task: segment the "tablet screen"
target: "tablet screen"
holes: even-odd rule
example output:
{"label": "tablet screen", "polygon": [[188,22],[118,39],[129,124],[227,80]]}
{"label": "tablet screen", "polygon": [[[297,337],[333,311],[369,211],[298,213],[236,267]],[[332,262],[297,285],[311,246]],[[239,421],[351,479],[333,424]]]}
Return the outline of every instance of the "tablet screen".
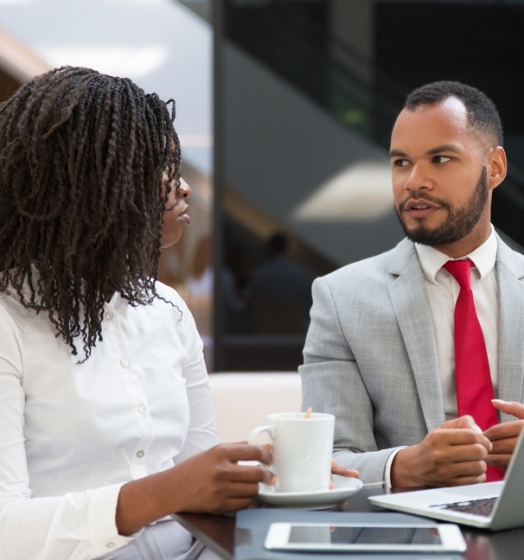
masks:
{"label": "tablet screen", "polygon": [[407,545],[414,544],[440,546],[442,542],[438,529],[434,528],[416,527],[380,527],[358,526],[308,526],[292,525],[289,535],[288,543],[292,544],[309,543],[341,543],[383,545]]}

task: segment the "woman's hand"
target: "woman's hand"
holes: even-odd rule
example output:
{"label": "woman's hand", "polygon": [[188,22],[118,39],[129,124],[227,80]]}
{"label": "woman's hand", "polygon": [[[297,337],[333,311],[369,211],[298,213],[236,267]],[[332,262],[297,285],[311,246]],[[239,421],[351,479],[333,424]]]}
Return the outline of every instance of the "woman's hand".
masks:
{"label": "woman's hand", "polygon": [[[249,506],[252,498],[258,493],[258,483],[274,485],[276,481],[275,475],[266,467],[273,463],[272,455],[264,446],[252,445],[245,443],[220,444],[203,453],[192,457],[181,463],[172,470],[184,481],[184,487],[179,495],[180,502],[174,511],[183,511],[213,513],[222,513],[239,510]],[[259,465],[239,465],[238,461],[258,461]]]}
{"label": "woman's hand", "polygon": [[[172,513],[181,512],[210,513],[219,514],[238,510],[249,506],[253,497],[258,493],[258,482],[273,486],[276,481],[275,475],[266,467],[272,464],[272,455],[265,447],[243,443],[233,443],[219,445],[189,458],[166,471],[127,483],[121,488],[116,513],[116,524],[120,534],[130,535],[147,525]],[[258,465],[239,465],[238,461],[258,461]]]}

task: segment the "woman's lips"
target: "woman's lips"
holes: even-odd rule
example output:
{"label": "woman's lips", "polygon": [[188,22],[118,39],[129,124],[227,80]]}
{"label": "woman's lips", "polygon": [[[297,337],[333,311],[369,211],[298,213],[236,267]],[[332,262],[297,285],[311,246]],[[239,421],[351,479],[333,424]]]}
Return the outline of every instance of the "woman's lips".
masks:
{"label": "woman's lips", "polygon": [[191,221],[189,214],[185,213],[183,213],[178,216],[178,220],[179,220],[188,225],[192,222]]}

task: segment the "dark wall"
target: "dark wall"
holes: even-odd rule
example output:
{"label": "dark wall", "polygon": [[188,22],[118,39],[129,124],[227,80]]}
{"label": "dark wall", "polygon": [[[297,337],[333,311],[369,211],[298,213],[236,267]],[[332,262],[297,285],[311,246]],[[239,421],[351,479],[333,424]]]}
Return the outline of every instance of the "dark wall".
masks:
{"label": "dark wall", "polygon": [[329,14],[329,4],[324,0],[310,0],[306,2],[299,0],[273,0],[265,2],[254,2],[238,0],[225,0],[225,30],[227,38],[245,50],[300,89],[305,91],[323,105],[329,94],[327,83],[329,45],[326,33]]}
{"label": "dark wall", "polygon": [[376,7],[376,58],[378,67],[388,71],[410,90],[427,82],[443,79],[464,81],[486,92],[497,103],[507,134],[524,132],[524,113],[521,108],[524,95],[524,6],[494,4],[490,5],[437,2],[411,3],[378,1]]}

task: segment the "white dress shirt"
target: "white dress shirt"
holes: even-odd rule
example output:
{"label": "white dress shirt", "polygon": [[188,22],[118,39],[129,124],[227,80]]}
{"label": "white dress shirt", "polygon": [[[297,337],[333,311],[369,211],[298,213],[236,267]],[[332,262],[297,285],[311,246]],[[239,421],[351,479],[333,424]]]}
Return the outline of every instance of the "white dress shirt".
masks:
{"label": "white dress shirt", "polygon": [[[457,407],[455,381],[454,331],[454,314],[455,306],[460,290],[460,286],[453,276],[442,267],[450,258],[436,249],[425,245],[415,244],[426,282],[432,315],[439,361],[446,420],[457,418]],[[498,321],[499,310],[498,297],[498,287],[495,268],[497,248],[497,239],[493,227],[490,237],[479,247],[465,257],[473,262],[471,269],[471,283],[476,311],[484,337],[487,351],[490,371],[495,397],[497,393],[497,379]]]}
{"label": "white dress shirt", "polygon": [[[453,276],[442,267],[446,262],[453,259],[432,247],[415,243],[416,249],[427,287],[435,334],[446,420],[457,418],[457,408],[455,378],[454,328],[454,314],[455,306],[460,290],[460,286]],[[495,268],[497,248],[497,239],[493,227],[490,236],[482,245],[461,259],[470,259],[473,263],[471,270],[471,283],[475,306],[485,341],[494,393],[497,397],[497,385],[498,317],[499,313],[498,294],[498,287]],[[399,449],[390,456],[386,465],[386,484],[391,487],[390,473],[393,460]]]}
{"label": "white dress shirt", "polygon": [[96,558],[125,545],[134,537],[119,537],[115,522],[116,507],[120,488],[126,482],[168,469],[185,458],[218,443],[212,405],[200,339],[190,312],[176,292],[157,282],[158,293],[176,306],[157,299],[150,305],[133,307],[116,293],[105,307],[102,336],[88,360],[80,364],[61,337],[57,337],[47,315],[26,309],[12,296],[0,294],[0,560],[86,560]]}

